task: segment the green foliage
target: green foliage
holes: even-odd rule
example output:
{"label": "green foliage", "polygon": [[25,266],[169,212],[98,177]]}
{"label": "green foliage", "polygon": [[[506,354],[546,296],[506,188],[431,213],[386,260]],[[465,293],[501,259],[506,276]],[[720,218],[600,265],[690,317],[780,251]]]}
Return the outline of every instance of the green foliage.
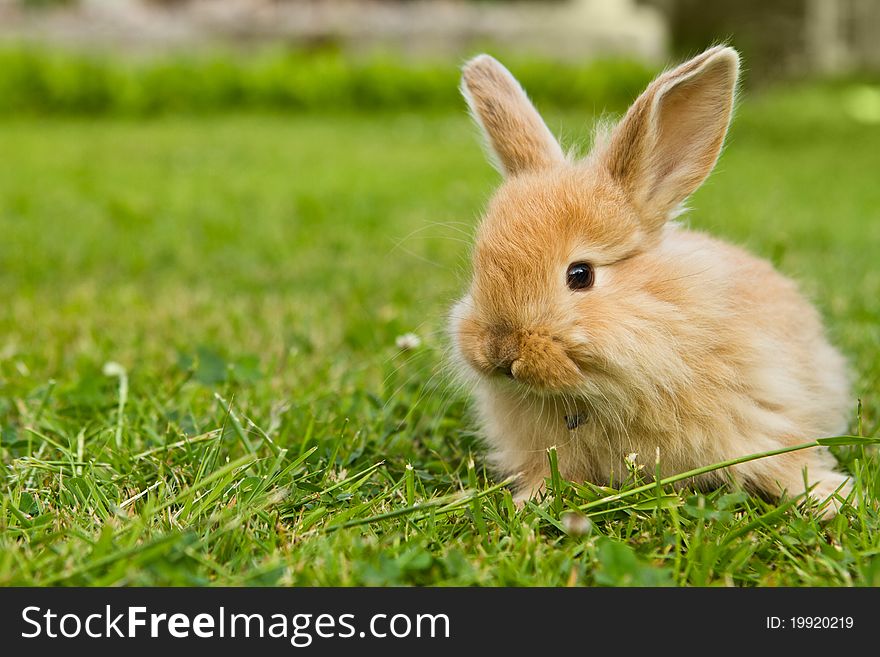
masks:
{"label": "green foliage", "polygon": [[80,0],[17,0],[17,3],[26,9],[31,9],[35,10],[74,5]]}
{"label": "green foliage", "polygon": [[[5,165],[0,177],[0,585],[304,585],[880,585],[880,460],[874,444],[834,445],[843,467],[856,476],[860,504],[824,525],[808,507],[768,502],[729,487],[702,494],[669,486],[639,488],[638,472],[621,485],[620,498],[602,502],[612,491],[565,480],[554,467],[549,496],[516,511],[508,488],[486,471],[462,391],[449,381],[443,333],[448,304],[466,286],[468,245],[476,217],[498,177],[485,162],[474,130],[461,108],[452,113],[161,116],[154,118],[5,117],[0,122]],[[746,245],[797,278],[828,319],[830,334],[851,360],[855,385],[851,433],[880,436],[880,273],[880,188],[875,184],[880,131],[847,116],[835,91],[812,88],[745,103],[718,171],[693,199],[687,222]],[[587,113],[551,113],[548,122],[568,136],[588,133]],[[394,339],[412,330],[422,338],[422,345],[404,353]]]}
{"label": "green foliage", "polygon": [[[27,47],[0,49],[0,113],[105,114],[139,115],[172,112],[200,112],[237,109],[290,110],[309,112],[417,109],[459,109],[462,104],[458,91],[458,68],[455,62],[409,63],[397,56],[379,55],[358,58],[331,51],[310,52],[270,50],[251,55],[224,53],[173,55],[143,59],[127,59],[107,54],[76,53]],[[640,64],[621,60],[599,61],[581,66],[543,61],[517,61],[516,56],[508,62],[538,102],[551,106],[618,109],[631,100],[649,81],[652,71]]]}

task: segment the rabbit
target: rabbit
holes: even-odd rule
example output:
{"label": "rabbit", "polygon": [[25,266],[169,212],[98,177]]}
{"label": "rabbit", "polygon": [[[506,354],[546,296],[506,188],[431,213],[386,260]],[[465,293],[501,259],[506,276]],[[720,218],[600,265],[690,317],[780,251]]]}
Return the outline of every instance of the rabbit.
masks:
{"label": "rabbit", "polygon": [[[491,469],[503,476],[518,475],[514,496],[518,506],[542,492],[549,473],[548,448],[556,445],[560,475],[570,480],[606,485],[624,480],[632,468],[641,468],[650,481],[656,466],[663,477],[753,453],[785,447],[847,430],[850,399],[848,368],[843,356],[827,341],[820,316],[790,280],[745,250],[688,228],[676,221],[687,198],[700,186],[716,165],[731,118],[739,71],[738,51],[718,45],[654,79],[616,126],[597,134],[591,153],[580,160],[564,152],[515,78],[492,56],[481,54],[463,65],[461,90],[504,179],[491,199],[475,234],[470,289],[450,310],[448,324],[455,367],[472,388],[477,419]],[[731,479],[746,490],[774,500],[807,492],[832,518],[853,486],[826,448],[818,447],[748,462],[689,481],[699,489],[716,487]]]}

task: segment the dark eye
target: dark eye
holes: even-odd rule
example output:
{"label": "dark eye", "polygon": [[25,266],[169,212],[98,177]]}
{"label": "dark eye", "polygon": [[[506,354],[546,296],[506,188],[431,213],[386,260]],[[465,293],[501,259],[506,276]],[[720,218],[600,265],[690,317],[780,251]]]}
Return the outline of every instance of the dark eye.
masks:
{"label": "dark eye", "polygon": [[572,290],[583,290],[592,287],[594,280],[594,272],[593,268],[589,263],[583,262],[578,262],[569,265],[567,272],[567,285]]}

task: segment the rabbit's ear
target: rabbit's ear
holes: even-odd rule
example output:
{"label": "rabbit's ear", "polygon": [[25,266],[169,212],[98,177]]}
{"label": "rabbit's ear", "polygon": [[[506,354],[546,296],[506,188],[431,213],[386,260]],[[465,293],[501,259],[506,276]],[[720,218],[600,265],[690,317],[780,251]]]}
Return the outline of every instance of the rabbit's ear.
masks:
{"label": "rabbit's ear", "polygon": [[527,171],[532,171],[548,167],[565,159],[562,149],[545,124],[520,85],[507,69],[491,56],[483,54],[472,59],[463,67],[461,90],[475,119],[484,132],[502,173],[508,176]]}
{"label": "rabbit's ear", "polygon": [[609,173],[620,183],[641,212],[650,229],[659,228],[685,199],[700,186],[715,166],[731,117],[739,66],[739,56],[733,48],[719,46],[711,49],[674,69],[659,76],[634,103],[618,126],[614,129],[601,157]]}

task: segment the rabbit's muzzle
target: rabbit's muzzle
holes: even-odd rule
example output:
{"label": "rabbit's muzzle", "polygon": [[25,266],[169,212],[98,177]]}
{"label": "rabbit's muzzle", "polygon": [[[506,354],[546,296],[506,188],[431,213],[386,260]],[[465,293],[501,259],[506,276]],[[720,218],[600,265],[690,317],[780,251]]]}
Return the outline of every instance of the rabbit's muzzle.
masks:
{"label": "rabbit's muzzle", "polygon": [[568,355],[561,342],[553,337],[545,328],[510,330],[503,328],[495,328],[490,330],[485,343],[484,361],[490,365],[490,374],[506,377],[541,391],[561,391],[576,387],[581,379],[580,371]]}

